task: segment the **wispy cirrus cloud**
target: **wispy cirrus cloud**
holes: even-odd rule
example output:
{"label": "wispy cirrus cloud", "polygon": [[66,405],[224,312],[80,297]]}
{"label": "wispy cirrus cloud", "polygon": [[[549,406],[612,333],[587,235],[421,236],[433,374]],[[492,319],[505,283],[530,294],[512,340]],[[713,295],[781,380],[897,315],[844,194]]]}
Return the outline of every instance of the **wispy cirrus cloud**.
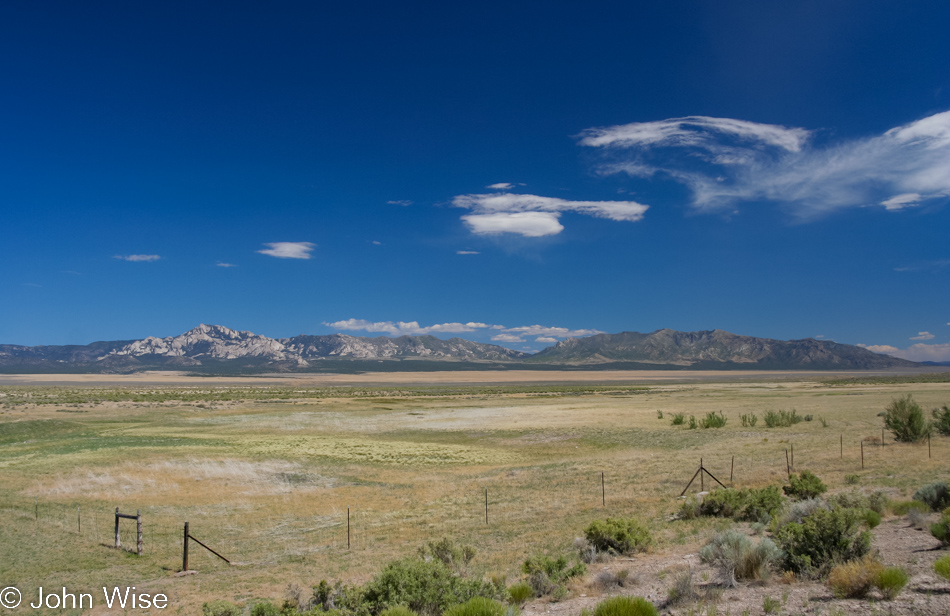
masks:
{"label": "wispy cirrus cloud", "polygon": [[229,268],[238,267],[234,264],[226,262],[218,262],[217,261],[216,266],[224,268]]}
{"label": "wispy cirrus cloud", "polygon": [[258,253],[278,258],[297,259],[310,259],[312,251],[316,248],[316,244],[309,242],[274,242],[264,244],[267,248],[256,251]]}
{"label": "wispy cirrus cloud", "polygon": [[787,206],[801,219],[844,208],[874,206],[896,211],[950,197],[950,110],[892,129],[880,135],[815,146],[811,130],[730,119],[696,116],[589,129],[578,135],[581,146],[600,148],[609,156],[597,168],[601,174],[623,173],[637,177],[666,177],[687,186],[692,192],[692,206],[699,211],[730,209],[743,202],[768,201]]}
{"label": "wispy cirrus cloud", "polygon": [[632,201],[576,201],[525,194],[499,193],[495,194],[473,194],[456,196],[452,201],[453,206],[471,210],[473,212],[461,217],[472,233],[483,235],[511,233],[529,237],[541,237],[560,233],[564,228],[560,221],[563,212],[573,212],[618,221],[635,222],[641,220],[649,206]]}
{"label": "wispy cirrus cloud", "polygon": [[159,260],[163,257],[159,255],[149,254],[131,254],[129,255],[114,255],[113,258],[130,262],[151,262]]}
{"label": "wispy cirrus cloud", "polygon": [[525,343],[527,337],[535,337],[535,342],[546,343],[553,343],[560,339],[571,337],[580,337],[603,333],[602,331],[593,329],[575,329],[537,325],[509,327],[503,325],[478,322],[453,322],[422,326],[416,321],[405,322],[387,321],[372,322],[367,320],[353,318],[334,322],[324,322],[326,326],[334,329],[348,331],[364,331],[372,333],[382,333],[394,336],[409,335],[421,335],[439,333],[468,333],[483,330],[495,331],[490,337],[491,341],[505,343]]}
{"label": "wispy cirrus cloud", "polygon": [[481,253],[479,251],[465,250],[458,250],[457,249],[456,254],[461,255],[477,255]]}
{"label": "wispy cirrus cloud", "polygon": [[900,349],[890,345],[873,345],[857,344],[860,346],[876,353],[884,354],[912,361],[922,362],[926,361],[937,362],[950,362],[950,343],[927,344],[923,343],[916,343],[905,349]]}

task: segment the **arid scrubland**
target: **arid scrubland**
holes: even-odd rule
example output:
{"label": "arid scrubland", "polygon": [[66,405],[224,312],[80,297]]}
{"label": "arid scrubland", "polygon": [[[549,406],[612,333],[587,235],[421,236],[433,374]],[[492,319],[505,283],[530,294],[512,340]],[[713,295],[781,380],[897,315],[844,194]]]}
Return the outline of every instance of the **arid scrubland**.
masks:
{"label": "arid scrubland", "polygon": [[[323,579],[364,582],[390,560],[413,553],[425,541],[446,536],[479,548],[473,566],[483,574],[500,574],[515,582],[524,559],[531,554],[567,552],[589,522],[609,516],[636,516],[648,526],[657,542],[643,560],[695,552],[722,523],[713,519],[672,520],[678,497],[701,463],[726,485],[758,486],[783,483],[794,455],[794,470],[816,472],[831,489],[881,489],[894,498],[907,499],[923,484],[947,478],[950,467],[950,437],[936,436],[927,444],[898,444],[886,433],[882,448],[882,411],[893,398],[909,393],[926,409],[950,403],[950,382],[831,382],[777,374],[770,379],[641,384],[361,386],[311,387],[300,385],[92,386],[17,385],[0,387],[0,576],[7,585],[88,588],[127,583],[168,594],[177,613],[200,613],[201,602],[221,598],[238,602],[282,597],[291,583],[307,589]],[[126,513],[143,512],[145,556],[110,549],[115,507]],[[193,544],[190,566],[198,575],[179,576],[183,522],[189,521],[192,534],[234,562],[230,566]],[[721,411],[726,427],[704,429],[670,424],[676,413],[699,418]],[[765,411],[793,410],[812,419],[779,429],[764,426]],[[134,523],[122,522],[123,545],[134,545]],[[742,426],[741,415],[758,415],[756,426]]]}

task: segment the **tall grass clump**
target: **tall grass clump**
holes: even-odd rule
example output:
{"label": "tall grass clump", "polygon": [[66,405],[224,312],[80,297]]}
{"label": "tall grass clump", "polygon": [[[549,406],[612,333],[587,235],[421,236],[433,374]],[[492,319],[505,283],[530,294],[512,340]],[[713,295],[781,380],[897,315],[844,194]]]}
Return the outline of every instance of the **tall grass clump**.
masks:
{"label": "tall grass clump", "polygon": [[442,616],[513,616],[514,612],[513,609],[493,599],[482,597],[474,597],[463,603],[448,608]]}
{"label": "tall grass clump", "polygon": [[707,413],[706,417],[700,420],[700,425],[703,429],[714,428],[721,428],[726,425],[727,421],[721,410],[719,413],[711,412]]}
{"label": "tall grass clump", "polygon": [[900,442],[917,442],[927,437],[931,431],[931,425],[925,418],[923,409],[913,399],[912,395],[908,394],[894,400],[885,408],[884,421],[885,427],[892,432],[896,440]]}
{"label": "tall grass clump", "polygon": [[595,520],[584,530],[587,541],[599,551],[611,553],[628,555],[646,551],[652,543],[652,538],[649,530],[634,518],[608,518],[604,520]]}
{"label": "tall grass clump", "polygon": [[885,600],[891,600],[895,598],[907,584],[909,580],[909,576],[903,568],[899,567],[886,567],[877,574],[874,583]]}
{"label": "tall grass clump", "polygon": [[946,555],[936,560],[934,564],[934,571],[940,576],[949,582],[950,582],[950,555]]}
{"label": "tall grass clump", "polygon": [[647,600],[641,597],[618,596],[606,599],[597,604],[593,612],[593,616],[658,616],[658,612],[655,606]]}
{"label": "tall grass clump", "polygon": [[534,591],[531,586],[531,585],[526,582],[519,582],[507,588],[509,602],[515,605],[521,605],[534,596]]}
{"label": "tall grass clump", "polygon": [[452,570],[459,572],[464,572],[477,553],[476,549],[469,545],[456,544],[452,539],[444,538],[438,541],[429,541],[419,549],[419,556],[426,560],[435,559],[440,561]]}
{"label": "tall grass clump", "polygon": [[878,576],[884,569],[883,565],[875,558],[867,556],[862,559],[848,562],[833,567],[829,574],[827,583],[837,598],[863,598],[868,594]]}
{"label": "tall grass clump", "polygon": [[742,427],[755,427],[758,420],[758,416],[754,414],[741,414],[740,417]]}
{"label": "tall grass clump", "polygon": [[732,585],[735,580],[764,580],[769,576],[771,568],[781,562],[783,555],[782,551],[771,539],[765,538],[756,543],[742,532],[735,529],[729,529],[714,536],[712,540],[698,552],[703,562],[717,566],[727,584]]}
{"label": "tall grass clump", "polygon": [[797,414],[797,410],[793,409],[791,411],[781,410],[777,411],[769,410],[765,411],[763,419],[767,428],[780,427],[790,427],[803,421],[803,417]]}
{"label": "tall grass clump", "polygon": [[671,420],[671,425],[675,426],[679,425],[683,425],[685,422],[685,413],[673,413]]}
{"label": "tall grass clump", "polygon": [[921,502],[929,506],[932,511],[940,511],[950,506],[950,486],[945,482],[935,482],[924,486],[917,491],[913,496],[913,500]]}

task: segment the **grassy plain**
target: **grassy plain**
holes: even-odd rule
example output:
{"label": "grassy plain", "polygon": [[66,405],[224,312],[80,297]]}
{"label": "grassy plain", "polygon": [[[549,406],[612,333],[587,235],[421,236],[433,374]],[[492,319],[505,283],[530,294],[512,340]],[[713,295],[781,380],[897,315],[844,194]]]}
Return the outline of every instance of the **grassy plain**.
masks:
{"label": "grassy plain", "polygon": [[[122,383],[17,381],[0,389],[0,582],[25,588],[67,586],[73,593],[122,583],[170,596],[173,613],[199,614],[202,601],[219,598],[242,602],[258,598],[281,598],[290,583],[306,589],[323,579],[366,580],[388,561],[415,551],[426,540],[449,536],[478,547],[477,568],[517,578],[519,565],[529,553],[566,551],[588,522],[609,515],[635,515],[647,522],[659,540],[655,552],[685,550],[713,531],[715,520],[668,521],[679,495],[703,458],[706,467],[728,485],[734,457],[735,486],[779,484],[786,476],[786,450],[794,449],[795,468],[817,472],[832,489],[844,488],[846,475],[859,475],[859,487],[883,489],[907,499],[920,484],[946,477],[950,468],[950,439],[935,436],[929,458],[927,445],[881,444],[881,411],[893,398],[911,392],[925,409],[950,403],[950,382],[945,378],[829,381],[813,375],[733,374],[695,378],[665,374],[646,384],[607,378],[583,383],[501,383],[451,382],[402,384],[392,380],[318,384],[295,380],[196,380]],[[127,514],[141,509],[145,522],[145,556],[110,549],[115,506]],[[231,567],[193,544],[190,566],[200,573],[181,577],[181,531],[187,519],[194,535],[235,562]],[[728,419],[724,429],[690,429],[669,422],[675,412],[701,417],[718,410]],[[793,409],[814,419],[788,428],[765,428],[764,410]],[[122,521],[123,545],[134,545],[134,523]],[[742,427],[741,414],[758,414],[756,427]],[[861,469],[860,444],[864,441],[865,469]],[[347,546],[347,508],[350,520],[350,550]]]}

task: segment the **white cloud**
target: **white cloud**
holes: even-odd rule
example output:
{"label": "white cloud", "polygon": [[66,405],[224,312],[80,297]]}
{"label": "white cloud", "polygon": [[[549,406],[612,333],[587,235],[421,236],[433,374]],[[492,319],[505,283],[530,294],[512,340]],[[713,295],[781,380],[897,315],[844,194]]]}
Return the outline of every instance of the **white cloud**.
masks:
{"label": "white cloud", "polygon": [[888,345],[857,345],[874,352],[888,355],[912,361],[921,362],[927,361],[936,362],[946,362],[950,361],[950,343],[932,344],[916,343],[905,349],[901,349]]}
{"label": "white cloud", "polygon": [[371,243],[374,245],[382,245],[382,242],[375,240],[374,239]]}
{"label": "white cloud", "polygon": [[473,194],[456,196],[452,202],[454,206],[469,209],[474,213],[461,217],[474,234],[488,234],[513,233],[528,237],[540,237],[560,233],[564,228],[558,220],[563,212],[574,212],[617,221],[635,222],[641,220],[649,206],[631,201],[573,201],[557,198],[507,193],[494,194]]}
{"label": "white cloud", "polygon": [[923,198],[919,193],[907,193],[905,194],[897,195],[885,200],[880,203],[887,211],[895,211],[910,207],[914,207],[920,205]]}
{"label": "white cloud", "polygon": [[413,204],[413,201],[409,200],[388,200],[387,204],[403,206],[408,206]]}
{"label": "white cloud", "polygon": [[461,255],[477,255],[481,253],[477,251],[463,250],[458,250],[457,249],[456,254]]}
{"label": "white cloud", "polygon": [[491,337],[491,340],[497,342],[518,343],[522,343],[526,341],[520,336],[511,334],[498,334]]}
{"label": "white cloud", "polygon": [[112,258],[133,262],[150,262],[159,260],[162,257],[158,255],[146,254],[133,254],[129,255],[116,255]]}
{"label": "white cloud", "polygon": [[311,259],[311,253],[317,245],[309,242],[275,242],[273,243],[265,243],[269,248],[258,250],[257,252],[262,254],[279,258],[304,259]]}
{"label": "white cloud", "polygon": [[464,323],[454,322],[422,326],[417,321],[403,322],[388,321],[372,322],[367,320],[351,318],[334,322],[325,322],[324,325],[338,330],[351,331],[364,331],[374,333],[383,333],[394,336],[407,335],[420,335],[436,333],[466,333],[484,329],[499,332],[491,336],[491,340],[501,342],[525,342],[524,336],[536,336],[538,342],[553,343],[568,337],[581,337],[603,333],[602,331],[593,329],[574,329],[537,325],[510,327],[502,325],[479,322],[468,322]]}
{"label": "white cloud", "polygon": [[925,331],[923,332],[918,332],[918,336],[910,337],[910,340],[932,340],[935,336],[929,332]]}
{"label": "white cloud", "polygon": [[223,262],[219,262],[216,264],[218,267],[229,268],[236,267],[236,265],[231,263]]}
{"label": "white cloud", "polygon": [[391,321],[373,322],[361,319],[348,319],[340,321],[323,324],[329,327],[342,330],[360,330],[375,333],[386,333],[394,336],[409,335],[424,335],[434,333],[459,333],[470,332],[487,327],[485,324],[472,322],[468,323],[445,323],[422,327],[417,321],[407,322],[395,322]]}
{"label": "white cloud", "polygon": [[813,337],[816,339],[823,339],[826,337],[823,335],[817,335]]}
{"label": "white cloud", "polygon": [[691,188],[693,208],[709,211],[732,209],[740,202],[769,201],[791,207],[799,217],[806,218],[841,208],[878,205],[895,212],[930,199],[946,199],[950,194],[950,110],[890,130],[881,135],[823,146],[812,145],[808,130],[719,118],[691,117],[586,130],[580,137],[580,145],[602,148],[617,157],[604,162],[599,169],[602,174],[623,173],[638,177],[666,176]]}
{"label": "white cloud", "polygon": [[494,190],[508,190],[514,188],[514,184],[507,182],[500,182],[502,183],[497,183],[486,186],[486,188]]}

